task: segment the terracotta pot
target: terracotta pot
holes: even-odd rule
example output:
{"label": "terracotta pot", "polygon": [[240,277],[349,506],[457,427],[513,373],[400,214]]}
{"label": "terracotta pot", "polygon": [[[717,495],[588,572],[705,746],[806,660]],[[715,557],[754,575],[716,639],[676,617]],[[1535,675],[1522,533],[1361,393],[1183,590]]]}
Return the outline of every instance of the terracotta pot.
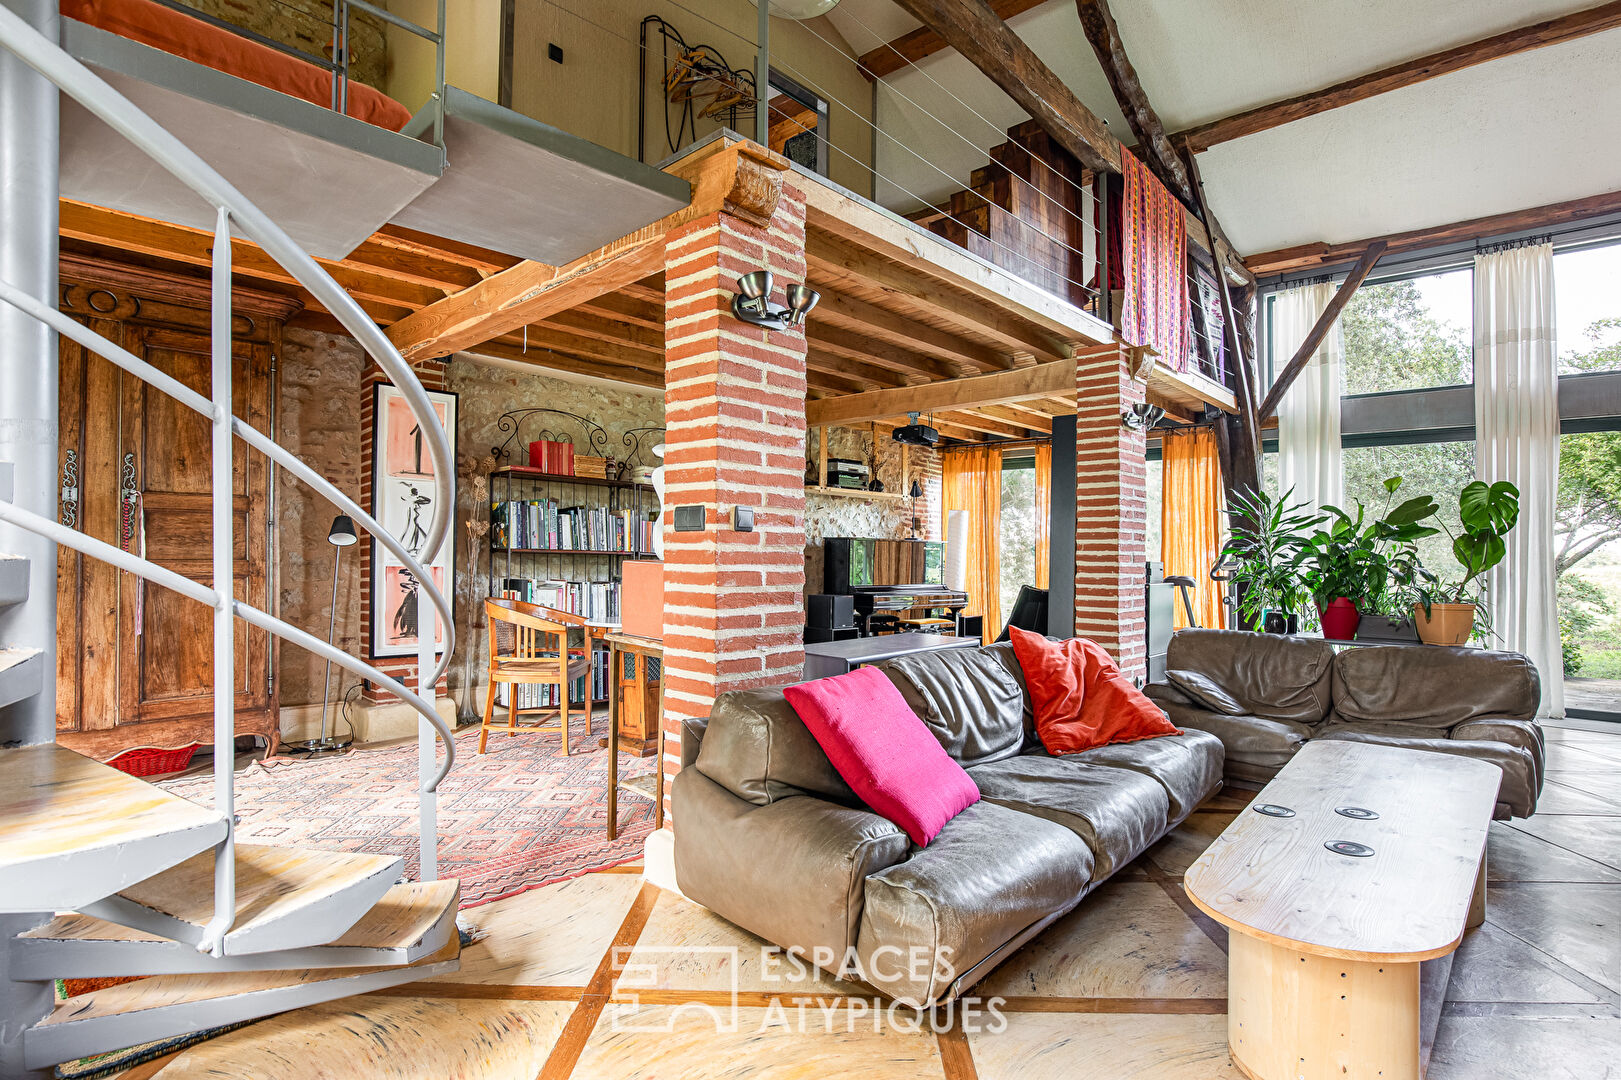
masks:
{"label": "terracotta pot", "polygon": [[1332,600],[1326,608],[1319,607],[1322,630],[1325,638],[1337,640],[1354,640],[1357,628],[1360,621],[1360,614],[1354,601],[1345,597],[1339,597]]}
{"label": "terracotta pot", "polygon": [[1422,605],[1414,604],[1413,617],[1420,638],[1425,644],[1452,646],[1465,645],[1471,637],[1475,621],[1476,605],[1472,603],[1461,603],[1447,604],[1436,603],[1431,605],[1430,614],[1426,615]]}

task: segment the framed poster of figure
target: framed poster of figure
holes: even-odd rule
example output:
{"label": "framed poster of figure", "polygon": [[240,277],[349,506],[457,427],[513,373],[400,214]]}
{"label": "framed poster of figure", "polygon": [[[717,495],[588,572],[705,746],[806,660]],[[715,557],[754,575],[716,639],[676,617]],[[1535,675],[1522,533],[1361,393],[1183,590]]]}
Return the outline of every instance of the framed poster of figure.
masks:
{"label": "framed poster of figure", "polygon": [[[376,428],[373,441],[373,517],[431,571],[436,586],[454,606],[453,582],[455,528],[451,527],[434,559],[424,559],[427,531],[436,510],[435,470],[428,444],[402,394],[392,384],[375,385]],[[417,577],[374,538],[371,555],[371,655],[375,658],[416,655],[418,616],[432,606],[419,596]],[[452,392],[425,391],[450,437],[452,460],[457,456],[457,398]],[[443,643],[446,631],[440,619],[436,638]]]}

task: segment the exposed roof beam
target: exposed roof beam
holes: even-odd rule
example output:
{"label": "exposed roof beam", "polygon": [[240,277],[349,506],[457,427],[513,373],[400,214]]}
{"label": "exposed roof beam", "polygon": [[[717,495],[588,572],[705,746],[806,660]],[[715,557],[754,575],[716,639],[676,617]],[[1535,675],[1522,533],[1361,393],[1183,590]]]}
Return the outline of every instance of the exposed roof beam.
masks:
{"label": "exposed roof beam", "polygon": [[840,398],[826,398],[807,404],[807,423],[812,426],[858,423],[885,419],[915,411],[925,413],[966,409],[1075,390],[1075,366],[1072,358],[1019,369],[907,387],[872,391]]}
{"label": "exposed roof beam", "polygon": [[1355,262],[1374,242],[1384,242],[1390,255],[1420,250],[1441,245],[1527,230],[1549,228],[1621,211],[1621,190],[1539,207],[1519,210],[1369,239],[1337,244],[1319,242],[1269,251],[1250,256],[1249,261],[1258,273],[1267,275],[1332,267]]}
{"label": "exposed roof beam", "polygon": [[[898,37],[863,54],[857,59],[863,73],[870,81],[892,74],[933,54],[951,47],[939,33],[927,26],[923,26]],[[991,9],[1004,20],[1041,5],[1046,0],[992,0]]]}
{"label": "exposed roof beam", "polygon": [[1191,181],[1144,89],[1126,51],[1117,26],[1105,0],[1076,0],[1077,13],[1083,30],[1101,65],[1115,97],[1132,131],[1145,151],[1145,160],[1164,183],[1186,203],[1193,202]]}
{"label": "exposed roof beam", "polygon": [[1197,153],[1210,147],[1499,58],[1621,27],[1621,0],[1553,18],[1410,60],[1299,96],[1281,100],[1183,131],[1173,136]]}
{"label": "exposed roof beam", "polygon": [[906,374],[916,374],[929,379],[952,379],[963,373],[957,365],[894,346],[875,338],[818,320],[814,316],[806,323],[806,334],[809,343],[819,346],[825,351],[882,368]]}
{"label": "exposed roof beam", "polygon": [[1327,305],[1307,334],[1293,356],[1278,375],[1258,410],[1259,421],[1264,422],[1275,414],[1285,395],[1316,352],[1342,311],[1385,251],[1387,244],[1377,240],[1367,248],[1362,257]]}
{"label": "exposed roof beam", "polygon": [[1019,409],[1016,402],[1005,405],[995,406],[981,406],[973,412],[988,419],[1005,421],[1019,428],[1050,435],[1052,427],[1051,418],[1036,412]]}
{"label": "exposed roof beam", "polygon": [[660,388],[665,385],[662,373],[622,367],[573,356],[543,348],[532,348],[525,352],[520,345],[515,345],[505,340],[491,340],[479,344],[468,352],[526,363],[539,368],[576,373],[628,384]]}
{"label": "exposed roof beam", "polygon": [[815,318],[867,333],[896,345],[911,347],[976,370],[999,370],[1014,366],[1009,357],[991,348],[972,342],[930,325],[856,298],[822,287],[821,298],[815,311]]}
{"label": "exposed roof beam", "polygon": [[938,414],[935,419],[943,423],[968,429],[986,435],[1012,439],[1022,439],[1028,437],[1028,431],[1024,427],[989,419],[978,411],[957,411]]}

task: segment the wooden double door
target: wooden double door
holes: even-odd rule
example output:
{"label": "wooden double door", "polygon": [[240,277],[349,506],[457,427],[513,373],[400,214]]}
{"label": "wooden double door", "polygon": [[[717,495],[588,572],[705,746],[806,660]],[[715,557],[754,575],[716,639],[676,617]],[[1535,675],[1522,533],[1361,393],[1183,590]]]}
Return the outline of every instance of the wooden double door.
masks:
{"label": "wooden double door", "polygon": [[[205,605],[63,547],[58,562],[58,742],[103,761],[134,747],[175,747],[213,741],[212,613]],[[60,345],[61,521],[204,584],[212,584],[211,428],[206,418],[66,338]],[[64,255],[61,308],[91,328],[206,397],[210,392],[211,354],[207,283]],[[240,293],[234,296],[233,413],[255,427],[269,432],[273,359],[283,322],[297,301]],[[266,611],[270,585],[270,466],[238,438],[233,450],[235,596]],[[273,748],[280,738],[274,674],[276,647],[269,635],[237,619],[235,650],[236,734],[263,736]]]}

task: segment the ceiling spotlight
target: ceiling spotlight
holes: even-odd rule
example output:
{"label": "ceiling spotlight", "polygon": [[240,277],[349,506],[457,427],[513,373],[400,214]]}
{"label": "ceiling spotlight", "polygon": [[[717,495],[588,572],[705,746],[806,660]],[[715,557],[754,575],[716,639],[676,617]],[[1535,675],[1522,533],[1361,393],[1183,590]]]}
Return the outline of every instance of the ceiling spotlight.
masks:
{"label": "ceiling spotlight", "polygon": [[806,316],[820,300],[820,293],[804,284],[789,284],[785,290],[788,306],[784,307],[772,304],[769,298],[775,282],[770,271],[759,270],[744,275],[737,280],[738,295],[733,298],[732,311],[738,320],[770,330],[783,330],[803,324]]}
{"label": "ceiling spotlight", "polygon": [[1166,411],[1162,407],[1145,403],[1138,403],[1122,413],[1122,423],[1127,429],[1136,432],[1146,431],[1152,428],[1164,417]]}

